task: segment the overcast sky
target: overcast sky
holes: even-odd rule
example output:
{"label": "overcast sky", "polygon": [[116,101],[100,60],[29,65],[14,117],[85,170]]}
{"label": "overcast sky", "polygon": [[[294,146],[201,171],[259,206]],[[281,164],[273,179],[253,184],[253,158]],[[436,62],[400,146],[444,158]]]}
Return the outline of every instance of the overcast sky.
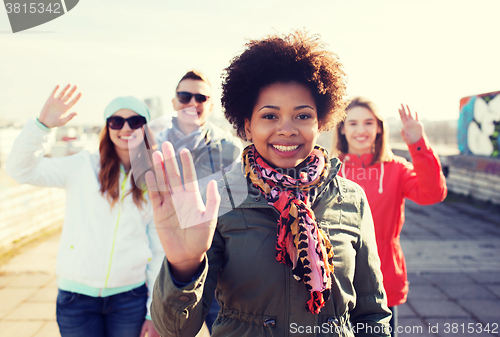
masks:
{"label": "overcast sky", "polygon": [[0,119],[24,122],[38,113],[46,98],[56,84],[77,83],[84,95],[75,108],[79,114],[71,124],[103,124],[102,113],[108,102],[119,95],[133,95],[139,98],[161,97],[165,112],[171,112],[171,100],[178,79],[190,68],[199,68],[208,75],[215,89],[216,103],[220,102],[220,75],[231,59],[241,51],[246,41],[277,32],[281,33],[303,28],[319,35],[338,54],[348,76],[348,94],[365,96],[377,103],[386,117],[396,117],[399,104],[405,102],[423,118],[430,120],[457,119],[460,97],[500,90],[500,45],[498,41],[498,16],[500,12],[500,0],[458,1],[387,1],[282,1],[276,0],[234,1],[96,0],[81,0],[75,8],[60,18],[23,32],[12,34],[5,9],[0,8]]}

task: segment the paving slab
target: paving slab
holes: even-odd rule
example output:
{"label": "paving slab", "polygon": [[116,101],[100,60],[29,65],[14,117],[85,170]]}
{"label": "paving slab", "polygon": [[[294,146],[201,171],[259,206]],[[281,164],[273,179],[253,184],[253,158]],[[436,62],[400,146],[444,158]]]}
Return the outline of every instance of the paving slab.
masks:
{"label": "paving slab", "polygon": [[49,337],[60,336],[60,334],[58,326],[56,322],[55,322],[49,321],[51,322],[45,322],[41,329],[32,337]]}
{"label": "paving slab", "polygon": [[442,288],[442,291],[448,295],[452,299],[458,300],[465,299],[484,299],[491,300],[496,298],[500,300],[497,296],[486,287],[478,285],[469,285],[465,286],[461,285],[447,285]]}
{"label": "paving slab", "polygon": [[[41,329],[44,324],[44,321],[19,321],[15,322],[7,321],[0,321],[0,331],[2,334],[2,336],[11,337],[9,336],[16,337],[31,337],[35,334]],[[61,336],[59,335],[52,335],[55,336]]]}
{"label": "paving slab", "polygon": [[440,289],[435,286],[431,285],[413,285],[409,288],[408,299],[423,300],[444,300],[448,298]]}
{"label": "paving slab", "polygon": [[37,273],[25,273],[17,275],[10,280],[10,281],[5,284],[6,287],[13,288],[39,288],[45,286],[52,280],[56,278],[55,274],[45,273],[41,273],[35,272]]}
{"label": "paving slab", "polygon": [[30,302],[54,302],[54,301],[57,297],[58,291],[57,287],[51,286],[47,287],[41,288],[34,293],[28,300]]}
{"label": "paving slab", "polygon": [[4,319],[8,321],[39,320],[56,320],[56,305],[55,301],[51,303],[33,303],[29,302],[21,303],[17,308],[4,318]]}
{"label": "paving slab", "polygon": [[414,310],[410,307],[408,303],[403,303],[405,304],[402,304],[397,307],[398,315],[398,319],[401,318],[418,318],[418,317]]}
{"label": "paving slab", "polygon": [[500,324],[499,313],[500,315],[500,301],[496,300],[484,300],[472,299],[468,300],[464,299],[459,301],[460,305],[470,312],[476,317],[480,319],[493,318],[497,318]]}
{"label": "paving slab", "polygon": [[443,300],[439,301],[433,300],[409,300],[410,304],[420,317],[427,318],[469,318],[472,316],[465,311],[455,302],[448,300]]}
{"label": "paving slab", "polygon": [[19,305],[25,301],[32,295],[36,292],[36,289],[11,289],[5,288],[0,290],[0,303],[1,301],[0,309],[0,320],[2,319],[16,309]]}

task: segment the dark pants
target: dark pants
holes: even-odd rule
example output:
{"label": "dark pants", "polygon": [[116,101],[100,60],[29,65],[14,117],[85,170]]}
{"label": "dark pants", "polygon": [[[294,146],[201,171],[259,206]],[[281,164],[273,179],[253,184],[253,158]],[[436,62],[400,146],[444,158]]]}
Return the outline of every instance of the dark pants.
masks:
{"label": "dark pants", "polygon": [[139,337],[146,315],[147,287],[144,285],[130,291],[107,297],[92,297],[59,289],[57,300],[56,316],[61,335],[63,337]]}
{"label": "dark pants", "polygon": [[390,321],[391,331],[392,329],[391,337],[396,337],[398,336],[397,331],[398,324],[397,313],[397,306],[389,307],[389,308],[392,312],[392,317]]}

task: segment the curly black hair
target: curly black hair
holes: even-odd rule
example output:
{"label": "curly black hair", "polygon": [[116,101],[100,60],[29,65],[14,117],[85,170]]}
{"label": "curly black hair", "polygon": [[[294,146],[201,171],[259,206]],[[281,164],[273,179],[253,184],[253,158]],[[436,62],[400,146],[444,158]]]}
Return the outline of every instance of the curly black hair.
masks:
{"label": "curly black hair", "polygon": [[251,119],[252,113],[260,92],[266,86],[279,82],[285,83],[296,82],[304,85],[310,89],[316,104],[318,119],[321,130],[329,130],[345,117],[345,74],[336,54],[327,50],[317,35],[310,36],[305,32],[299,30],[287,35],[271,35],[259,40],[252,40],[245,44],[246,48],[241,55],[234,57],[222,75],[222,96],[221,101],[225,116],[237,131],[239,137],[246,140],[244,124],[246,119]]}

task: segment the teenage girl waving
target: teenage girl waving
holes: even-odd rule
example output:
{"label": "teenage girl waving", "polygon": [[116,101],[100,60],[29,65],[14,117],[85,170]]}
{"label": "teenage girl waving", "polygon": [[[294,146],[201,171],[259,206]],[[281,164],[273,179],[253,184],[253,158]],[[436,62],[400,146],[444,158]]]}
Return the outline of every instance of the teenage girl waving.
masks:
{"label": "teenage girl waving", "polygon": [[[149,317],[150,297],[153,285],[164,255],[154,224],[152,210],[148,196],[136,183],[140,177],[134,177],[129,149],[140,148],[152,148],[154,139],[146,125],[150,117],[147,105],[133,97],[119,97],[112,101],[104,111],[105,124],[100,136],[99,152],[82,151],[74,155],[58,158],[44,157],[44,146],[52,129],[64,125],[77,114],[68,112],[80,98],[81,94],[75,95],[76,87],[67,85],[63,90],[56,87],[46,102],[38,118],[29,121],[16,140],[7,162],[7,172],[18,182],[41,186],[66,188],[66,211],[57,260],[58,292],[57,301],[57,320],[62,337],[96,337],[139,337],[148,332],[149,337],[158,336]],[[147,150],[140,155],[142,160],[147,160]],[[142,141],[146,141],[146,147],[141,147]]]}
{"label": "teenage girl waving", "polygon": [[405,261],[400,244],[400,234],[404,221],[404,213],[405,197],[419,204],[428,205],[443,201],[447,194],[447,187],[438,156],[433,152],[425,135],[422,123],[418,119],[418,114],[412,115],[408,106],[401,105],[399,112],[402,123],[401,137],[407,143],[413,164],[401,157],[393,155],[388,143],[388,131],[385,123],[374,103],[363,97],[356,97],[351,100],[346,110],[347,114],[345,120],[338,125],[333,149],[343,163],[339,175],[357,183],[364,189],[372,211],[379,255],[389,306],[393,312],[391,323],[393,336],[396,336],[397,319],[396,306],[406,302],[408,285]]}

